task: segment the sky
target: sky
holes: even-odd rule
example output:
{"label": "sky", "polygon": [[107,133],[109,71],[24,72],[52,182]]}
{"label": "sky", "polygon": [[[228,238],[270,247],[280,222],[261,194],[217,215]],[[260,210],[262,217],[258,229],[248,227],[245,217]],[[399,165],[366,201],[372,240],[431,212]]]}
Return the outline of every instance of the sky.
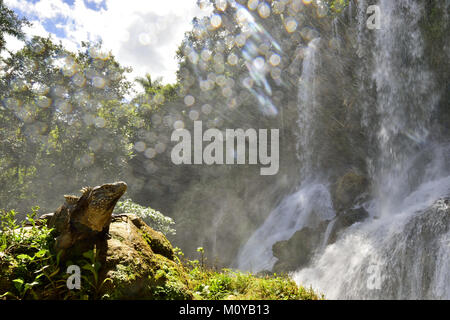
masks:
{"label": "sky", "polygon": [[[68,50],[75,50],[80,47],[81,41],[95,41],[102,40],[104,48],[111,51],[122,66],[132,66],[133,71],[130,75],[130,79],[150,73],[153,79],[162,77],[164,83],[173,83],[176,79],[177,62],[175,57],[176,51],[184,37],[185,32],[191,30],[191,22],[195,16],[200,17],[209,13],[197,7],[197,0],[4,0],[5,4],[12,9],[21,17],[25,17],[34,24],[30,27],[23,28],[26,34],[46,37],[49,33],[55,41],[61,41]],[[10,37],[6,39],[8,49],[15,51],[23,46],[23,42]]]}

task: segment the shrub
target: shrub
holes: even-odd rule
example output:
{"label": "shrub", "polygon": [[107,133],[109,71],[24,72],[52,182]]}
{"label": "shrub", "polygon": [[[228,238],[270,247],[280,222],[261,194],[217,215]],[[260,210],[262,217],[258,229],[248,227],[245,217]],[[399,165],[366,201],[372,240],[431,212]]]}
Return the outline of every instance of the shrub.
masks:
{"label": "shrub", "polygon": [[126,199],[118,202],[115,208],[114,212],[115,214],[128,213],[132,213],[143,219],[150,227],[157,231],[161,232],[165,235],[173,235],[177,232],[172,228],[170,227],[175,224],[172,218],[168,217],[157,211],[149,207],[144,207],[140,205],[135,203],[130,199]]}

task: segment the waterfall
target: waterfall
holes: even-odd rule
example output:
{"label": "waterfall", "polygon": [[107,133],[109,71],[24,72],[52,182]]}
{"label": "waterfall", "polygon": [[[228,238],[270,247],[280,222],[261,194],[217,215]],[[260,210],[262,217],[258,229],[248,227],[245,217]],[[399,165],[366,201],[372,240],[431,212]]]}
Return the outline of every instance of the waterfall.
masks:
{"label": "waterfall", "polygon": [[335,224],[337,220],[338,219],[333,219],[333,220],[329,222],[325,231],[324,238],[323,236],[323,241],[321,247],[321,251],[325,250],[326,247],[332,231]]}
{"label": "waterfall", "polygon": [[320,38],[316,38],[310,41],[304,52],[304,58],[302,68],[302,75],[299,81],[299,101],[303,102],[299,109],[299,118],[298,123],[300,132],[297,145],[299,158],[303,168],[304,183],[300,185],[297,191],[285,197],[278,207],[271,212],[269,216],[240,250],[237,259],[237,268],[245,270],[255,271],[271,270],[277,259],[272,255],[272,247],[276,242],[289,239],[295,232],[305,226],[315,225],[319,221],[333,218],[335,214],[332,208],[331,198],[326,184],[310,174],[313,170],[314,163],[311,152],[302,152],[311,149],[310,141],[314,138],[314,120],[316,104],[315,97],[315,84],[317,57],[316,53],[320,42]]}
{"label": "waterfall", "polygon": [[311,182],[304,185],[296,192],[286,197],[281,203],[269,216],[262,225],[250,238],[243,248],[239,251],[237,262],[239,269],[255,272],[272,269],[276,261],[272,253],[272,247],[276,242],[289,239],[295,232],[305,226],[314,226],[318,221],[332,219],[334,216],[330,195],[326,186],[318,182]]}
{"label": "waterfall", "polygon": [[428,142],[427,138],[430,131],[429,124],[431,115],[436,103],[436,96],[433,91],[433,79],[432,75],[423,64],[424,46],[418,23],[423,14],[423,2],[408,0],[396,1],[382,0],[380,4],[383,20],[383,28],[376,33],[375,48],[375,65],[373,77],[377,87],[377,114],[380,119],[378,124],[379,130],[375,133],[379,148],[378,154],[374,179],[377,185],[378,199],[380,199],[380,214],[389,214],[395,210],[396,201],[403,199],[417,185],[404,180],[409,178],[405,168],[408,164],[410,158]]}
{"label": "waterfall", "polygon": [[[371,198],[363,205],[369,214],[369,218],[344,230],[333,244],[326,245],[335,221],[330,222],[324,236],[324,242],[316,244],[321,248],[308,266],[293,273],[293,279],[303,286],[311,285],[329,298],[344,299],[450,299],[450,163],[450,143],[433,135],[432,116],[439,100],[435,77],[425,61],[425,42],[420,29],[420,22],[425,13],[425,2],[416,0],[380,0],[378,4],[381,10],[381,29],[368,31],[365,27],[367,1],[358,1],[358,31],[356,51],[364,65],[359,74],[366,80],[360,81],[359,94],[362,125],[369,134],[368,141],[372,142],[367,160],[368,173],[371,184]],[[323,214],[316,219],[331,219],[335,216],[326,180],[317,171],[314,146],[317,96],[316,67],[320,54],[318,38],[306,48],[299,88],[299,126],[298,147],[302,181],[297,191],[287,196],[241,249],[238,256],[238,267],[245,270],[259,271],[272,268],[277,259],[272,256],[272,245],[278,241],[289,239],[297,230],[312,223],[312,212]],[[365,96],[372,92],[368,85],[375,87],[373,102],[366,102]]]}
{"label": "waterfall", "polygon": [[308,179],[314,165],[314,159],[311,151],[313,148],[312,144],[316,131],[315,127],[316,105],[317,104],[316,97],[316,71],[319,61],[318,47],[320,42],[320,38],[314,38],[308,45],[304,52],[304,58],[302,66],[302,74],[299,80],[299,118],[297,122],[299,130],[297,144],[297,150],[302,170],[302,179]]}
{"label": "waterfall", "polygon": [[404,209],[392,216],[374,220],[349,228],[339,241],[331,245],[308,267],[293,273],[294,280],[303,285],[312,285],[320,291],[324,292],[328,298],[335,299],[450,299],[449,264],[450,225],[449,202],[442,201],[429,208],[436,198],[450,193],[450,175],[423,185],[403,201]]}
{"label": "waterfall", "polygon": [[424,42],[419,27],[419,21],[424,13],[424,2],[409,0],[390,1],[382,0],[378,3],[382,12],[382,29],[375,31],[375,45],[373,49],[373,80],[376,84],[376,117],[365,117],[365,119],[377,119],[375,123],[370,121],[365,123],[374,136],[372,141],[377,141],[376,155],[368,161],[372,164],[371,177],[374,186],[373,199],[367,204],[370,215],[380,219],[370,219],[347,229],[337,242],[327,247],[324,253],[316,257],[311,265],[293,274],[294,279],[305,286],[311,284],[330,298],[421,299],[450,299],[450,271],[449,267],[450,235],[449,200],[435,201],[450,195],[450,170],[447,162],[450,157],[450,147],[449,143],[435,142],[431,136],[431,116],[438,98],[433,77],[424,62]]}

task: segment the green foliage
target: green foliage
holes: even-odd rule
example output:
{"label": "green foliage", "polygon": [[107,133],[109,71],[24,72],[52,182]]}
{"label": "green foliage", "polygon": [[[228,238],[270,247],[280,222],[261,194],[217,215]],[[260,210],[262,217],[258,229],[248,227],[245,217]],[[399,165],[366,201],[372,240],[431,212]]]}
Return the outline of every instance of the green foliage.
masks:
{"label": "green foliage", "polygon": [[24,299],[31,296],[35,299],[40,298],[44,298],[49,294],[57,293],[60,288],[60,283],[55,276],[59,273],[59,255],[55,255],[52,251],[53,239],[51,235],[52,230],[44,226],[38,226],[34,219],[37,213],[38,208],[33,208],[32,213],[28,215],[26,220],[18,224],[16,218],[17,213],[14,211],[7,212],[3,210],[0,211],[0,224],[2,231],[0,235],[0,271],[6,283],[11,281],[14,285],[14,290],[9,290],[8,285],[0,285],[0,296],[7,297],[12,297],[16,299]]}
{"label": "green foliage", "polygon": [[17,214],[15,211],[0,211],[0,226],[2,230],[0,234],[0,273],[2,277],[0,284],[0,298],[25,299],[96,299],[101,298],[99,294],[103,287],[111,278],[100,279],[99,272],[101,265],[98,261],[96,251],[93,250],[83,253],[83,257],[74,262],[67,260],[66,267],[73,264],[80,265],[82,269],[88,271],[88,274],[81,275],[83,281],[81,290],[68,290],[66,283],[69,276],[65,271],[66,269],[60,260],[61,252],[57,253],[53,250],[54,240],[52,234],[53,229],[48,228],[35,219],[38,208],[33,208],[32,213],[27,215],[27,219],[19,223],[16,218]]}
{"label": "green foliage", "polygon": [[161,78],[152,81],[151,75],[147,73],[144,77],[138,77],[135,81],[140,85],[141,85],[144,90],[145,94],[137,97],[137,99],[144,98],[149,99],[153,98],[153,102],[161,102],[170,101],[174,100],[177,96],[177,90],[178,86],[170,84],[163,85]]}
{"label": "green foliage", "polygon": [[168,217],[157,211],[149,207],[145,207],[133,202],[131,199],[126,199],[117,203],[114,212],[115,214],[128,213],[132,213],[143,219],[144,221],[148,223],[150,227],[157,231],[161,232],[165,235],[173,235],[177,232],[171,226],[175,224],[172,218]]}
{"label": "green foliage", "polygon": [[5,44],[4,34],[10,35],[15,37],[19,39],[24,39],[24,34],[21,28],[26,25],[31,25],[26,19],[19,19],[17,15],[14,12],[14,11],[6,7],[4,3],[4,0],[0,0],[0,51],[4,50]]}
{"label": "green foliage", "polygon": [[349,4],[349,0],[326,0],[327,3],[330,9],[337,13],[339,13]]}
{"label": "green foliage", "polygon": [[[286,275],[272,275],[260,276],[249,273],[245,273],[229,269],[224,269],[215,271],[200,265],[199,260],[185,260],[182,252],[177,248],[173,249],[183,262],[178,259],[176,260],[183,264],[183,272],[179,271],[182,269],[166,268],[157,271],[155,277],[156,282],[161,279],[166,280],[163,285],[157,286],[153,289],[156,299],[186,299],[186,291],[180,287],[180,283],[187,281],[189,290],[194,293],[194,299],[203,300],[315,300],[324,299],[324,296],[315,292],[312,288],[306,288],[299,286],[291,279]],[[199,252],[205,251],[200,246]],[[187,279],[182,276],[184,272]]]}
{"label": "green foliage", "polygon": [[198,247],[197,249],[197,253],[198,251],[201,255],[201,265],[202,269],[204,267],[205,255],[205,251],[203,247]]}
{"label": "green foliage", "polygon": [[[185,260],[184,263],[189,269],[189,285],[194,294],[194,299],[207,300],[305,300],[313,300],[324,299],[324,295],[316,293],[312,288],[306,288],[298,285],[286,275],[277,275],[277,274],[261,276],[228,269],[224,269],[217,271],[201,266],[198,260]],[[182,251],[177,250],[177,254],[183,257]],[[204,249],[200,247],[199,252],[204,253]]]}
{"label": "green foliage", "polygon": [[308,289],[297,285],[293,280],[286,276],[279,276],[275,275],[261,277],[248,273],[244,273],[225,269],[220,272],[197,268],[193,268],[190,272],[191,280],[191,284],[195,293],[195,299],[218,300],[224,299],[229,300],[316,300],[325,298],[314,292],[312,288]]}
{"label": "green foliage", "polygon": [[[133,108],[126,108],[122,102],[124,95],[128,93],[131,84],[125,80],[125,75],[129,70],[120,66],[112,55],[101,48],[101,44],[83,43],[80,52],[70,52],[61,45],[54,44],[50,39],[34,37],[23,48],[4,60],[4,71],[0,77],[0,124],[2,128],[0,139],[4,142],[0,147],[1,161],[0,182],[7,187],[0,189],[0,208],[23,208],[36,201],[37,193],[32,185],[39,185],[44,189],[58,189],[68,193],[82,185],[89,184],[97,180],[112,180],[108,177],[121,178],[120,173],[131,156],[131,144],[128,140],[134,127]],[[71,179],[48,179],[54,176],[56,172]]]}
{"label": "green foliage", "polygon": [[82,279],[84,279],[85,283],[89,284],[89,288],[86,290],[84,287],[82,296],[94,299],[100,298],[100,294],[103,288],[107,283],[113,281],[110,278],[100,279],[99,272],[102,264],[98,261],[97,252],[95,248],[92,250],[90,250],[82,254],[85,259],[77,260],[77,264],[81,265],[81,269],[89,271],[89,276],[82,275]]}
{"label": "green foliage", "polygon": [[151,289],[152,294],[154,299],[159,300],[185,300],[190,298],[191,294],[189,290],[187,290],[183,284],[184,280],[182,274],[181,276],[180,271],[172,267],[166,267],[157,271],[153,280],[157,283],[161,283],[154,286]]}

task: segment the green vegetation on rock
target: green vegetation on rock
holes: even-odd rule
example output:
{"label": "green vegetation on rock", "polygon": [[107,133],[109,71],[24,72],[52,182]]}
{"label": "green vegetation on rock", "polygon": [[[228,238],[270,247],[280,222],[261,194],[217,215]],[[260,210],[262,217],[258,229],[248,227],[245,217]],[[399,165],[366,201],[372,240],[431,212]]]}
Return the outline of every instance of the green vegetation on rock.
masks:
{"label": "green vegetation on rock", "polygon": [[158,211],[151,208],[142,206],[134,202],[130,199],[126,199],[117,203],[114,212],[116,214],[127,213],[132,212],[136,215],[144,220],[151,227],[155,230],[161,232],[165,235],[174,235],[176,230],[171,227],[174,223],[173,219],[164,215]]}
{"label": "green vegetation on rock", "polygon": [[244,273],[226,269],[221,271],[203,270],[196,267],[190,271],[191,281],[194,287],[194,293],[195,299],[218,300],[314,300],[323,299],[323,296],[318,294],[311,288],[306,288],[299,286],[291,279],[284,275],[282,276],[276,274],[261,276],[256,276],[250,273]]}
{"label": "green vegetation on rock", "polygon": [[[61,253],[54,252],[54,240],[52,230],[43,225],[42,221],[35,219],[37,207],[25,222],[17,223],[15,211],[0,213],[1,228],[0,239],[0,296],[4,299],[174,299],[179,300],[198,299],[228,299],[324,299],[312,290],[299,286],[287,276],[272,275],[260,276],[225,269],[219,271],[206,267],[202,250],[202,262],[186,260],[180,249],[174,249],[163,233],[151,229],[141,218],[133,214],[124,214],[114,217],[110,226],[110,239],[96,241],[91,250],[62,258]],[[66,273],[67,267],[72,265],[80,266],[81,272],[81,288],[77,290],[68,290],[67,283],[70,274]]]}

